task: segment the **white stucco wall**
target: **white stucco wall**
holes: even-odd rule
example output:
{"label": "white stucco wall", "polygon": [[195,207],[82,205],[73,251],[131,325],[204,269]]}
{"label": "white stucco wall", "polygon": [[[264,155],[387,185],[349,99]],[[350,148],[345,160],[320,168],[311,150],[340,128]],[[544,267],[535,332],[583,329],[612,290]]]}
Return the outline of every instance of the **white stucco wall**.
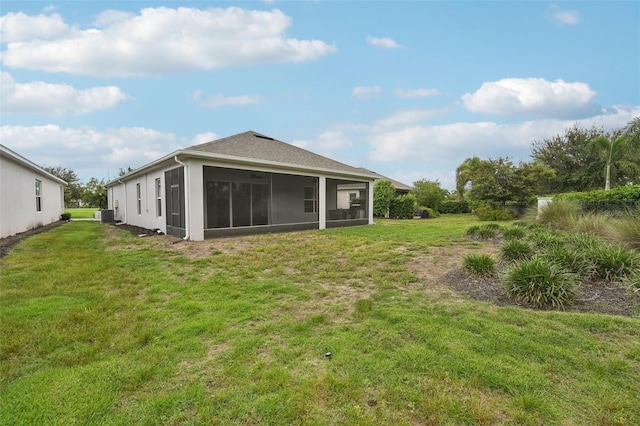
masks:
{"label": "white stucco wall", "polygon": [[[109,187],[108,192],[108,208],[114,210],[114,219],[123,222],[148,229],[160,229],[162,232],[166,232],[166,225],[164,173],[163,170],[155,170]],[[155,180],[159,177],[161,184],[161,189],[160,194],[162,201],[162,210],[159,215],[157,214],[156,201]],[[140,212],[138,212],[137,183],[140,185]]]}
{"label": "white stucco wall", "polygon": [[[31,167],[27,167],[20,162],[2,154],[0,158],[0,238],[6,237],[58,221],[64,210],[64,200],[63,185],[44,174],[38,172]],[[36,211],[36,200],[35,183],[36,179],[42,181],[41,198],[41,211]]]}

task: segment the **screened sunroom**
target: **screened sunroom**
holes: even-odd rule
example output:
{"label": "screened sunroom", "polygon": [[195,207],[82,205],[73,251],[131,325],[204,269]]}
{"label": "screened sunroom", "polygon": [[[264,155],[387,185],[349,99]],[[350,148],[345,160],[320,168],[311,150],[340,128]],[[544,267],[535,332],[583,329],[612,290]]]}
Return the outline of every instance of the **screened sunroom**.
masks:
{"label": "screened sunroom", "polygon": [[[208,166],[204,166],[203,177],[203,186],[205,190],[204,217],[205,238],[224,235],[252,234],[262,232],[276,232],[290,230],[318,229],[321,213],[320,208],[323,203],[326,227],[344,226],[368,223],[368,203],[361,199],[358,205],[338,208],[338,186],[354,182],[329,178],[323,179],[324,185],[320,185],[321,177]],[[324,187],[325,197],[320,197],[321,186]],[[367,187],[367,182],[356,182]]]}

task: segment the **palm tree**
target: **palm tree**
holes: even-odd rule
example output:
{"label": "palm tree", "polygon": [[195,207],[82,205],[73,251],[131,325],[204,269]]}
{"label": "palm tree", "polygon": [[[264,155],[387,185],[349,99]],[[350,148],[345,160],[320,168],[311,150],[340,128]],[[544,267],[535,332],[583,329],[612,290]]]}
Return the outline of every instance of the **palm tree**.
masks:
{"label": "palm tree", "polygon": [[596,152],[599,152],[605,162],[605,190],[610,190],[611,186],[611,170],[614,165],[619,169],[632,175],[640,175],[640,164],[632,158],[628,159],[628,155],[640,149],[640,117],[636,117],[629,123],[623,131],[617,131],[610,135],[599,136],[591,140],[589,144],[590,149]]}

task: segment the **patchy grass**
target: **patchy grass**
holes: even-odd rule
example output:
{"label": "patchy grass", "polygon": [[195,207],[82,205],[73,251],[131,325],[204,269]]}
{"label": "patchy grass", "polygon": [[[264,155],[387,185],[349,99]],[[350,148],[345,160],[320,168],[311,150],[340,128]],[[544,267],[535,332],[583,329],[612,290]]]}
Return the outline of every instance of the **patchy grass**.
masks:
{"label": "patchy grass", "polygon": [[640,319],[591,314],[542,312],[490,305],[453,296],[450,291],[429,292],[429,284],[406,265],[444,246],[481,247],[463,237],[466,228],[478,222],[472,215],[445,216],[433,220],[379,221],[372,226],[174,244],[162,236],[139,238],[99,223],[75,222],[25,240],[0,262],[0,375],[0,416],[5,424],[395,424],[639,424]]}

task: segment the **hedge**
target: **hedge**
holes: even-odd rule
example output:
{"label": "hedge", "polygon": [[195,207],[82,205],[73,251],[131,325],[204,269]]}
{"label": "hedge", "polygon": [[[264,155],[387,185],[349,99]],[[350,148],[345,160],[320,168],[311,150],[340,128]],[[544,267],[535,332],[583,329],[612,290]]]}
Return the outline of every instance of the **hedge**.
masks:
{"label": "hedge", "polygon": [[413,218],[415,211],[415,198],[412,194],[408,194],[392,199],[389,208],[389,214],[390,218],[399,219],[409,219]]}
{"label": "hedge", "polygon": [[439,204],[437,209],[439,213],[446,214],[465,213],[469,213],[470,209],[468,201],[464,200],[444,200]]}
{"label": "hedge", "polygon": [[610,213],[640,209],[640,185],[635,185],[631,186],[625,186],[619,187],[609,190],[598,190],[586,192],[575,192],[555,195],[554,198],[558,199],[573,200],[578,202],[583,212]]}

